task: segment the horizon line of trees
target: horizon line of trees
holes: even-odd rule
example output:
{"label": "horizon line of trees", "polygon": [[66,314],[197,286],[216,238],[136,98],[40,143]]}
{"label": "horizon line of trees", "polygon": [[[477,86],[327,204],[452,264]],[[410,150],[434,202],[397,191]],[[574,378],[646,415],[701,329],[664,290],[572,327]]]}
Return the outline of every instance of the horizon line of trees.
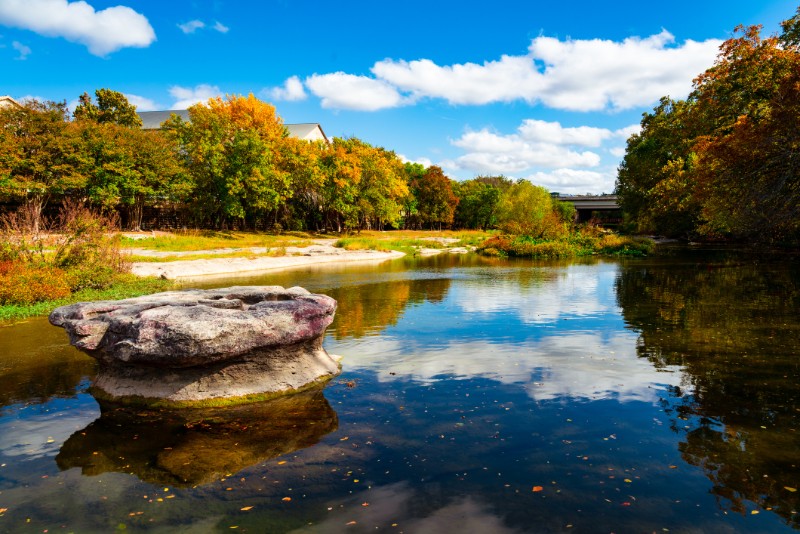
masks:
{"label": "horizon line of trees", "polygon": [[173,114],[158,131],[144,130],[136,109],[120,92],[98,88],[94,99],[85,92],[71,117],[65,103],[28,100],[23,107],[0,108],[0,202],[23,205],[38,219],[47,205],[75,200],[108,213],[118,213],[128,229],[141,229],[145,208],[179,209],[193,227],[212,229],[254,229],[332,231],[397,228],[414,229],[500,229],[539,236],[554,225],[568,231],[574,219],[574,207],[552,198],[548,191],[525,180],[514,181],[502,176],[477,178],[460,182],[448,178],[440,167],[401,161],[395,153],[354,138],[334,138],[331,143],[305,141],[290,136],[273,106],[251,95],[218,97],[190,107],[188,122]]}
{"label": "horizon line of trees", "polygon": [[626,154],[618,170],[616,189],[626,219],[635,231],[659,233],[666,236],[710,240],[765,241],[789,243],[800,243],[800,11],[800,7],[794,16],[782,22],[779,35],[761,37],[761,26],[736,27],[733,37],[722,43],[716,63],[694,80],[693,90],[685,100],[675,100],[665,96],[651,112],[642,114],[641,132],[628,138]]}

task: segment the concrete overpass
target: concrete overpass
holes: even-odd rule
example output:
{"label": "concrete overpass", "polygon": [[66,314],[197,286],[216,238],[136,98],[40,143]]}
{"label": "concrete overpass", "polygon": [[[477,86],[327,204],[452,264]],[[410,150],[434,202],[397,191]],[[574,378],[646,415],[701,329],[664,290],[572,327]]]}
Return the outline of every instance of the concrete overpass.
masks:
{"label": "concrete overpass", "polygon": [[573,196],[565,195],[554,195],[557,199],[564,202],[568,202],[574,205],[576,209],[578,222],[587,222],[593,219],[607,226],[614,226],[620,223],[622,218],[621,210],[616,195],[600,195],[596,196],[580,195]]}

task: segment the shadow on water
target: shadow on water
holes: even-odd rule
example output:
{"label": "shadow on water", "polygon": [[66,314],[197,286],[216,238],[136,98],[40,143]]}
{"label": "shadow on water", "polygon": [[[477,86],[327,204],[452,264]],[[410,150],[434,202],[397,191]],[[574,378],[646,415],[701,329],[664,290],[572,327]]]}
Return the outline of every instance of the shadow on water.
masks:
{"label": "shadow on water", "polygon": [[187,487],[210,483],[258,463],[314,445],[324,436],[338,428],[338,417],[319,389],[260,403],[214,409],[150,410],[121,407],[101,402],[101,416],[85,428],[76,432],[66,440],[56,458],[57,466],[63,470],[79,467],[84,475],[95,476],[110,472],[130,473],[151,484]]}
{"label": "shadow on water", "polygon": [[711,490],[722,509],[745,513],[747,500],[780,515],[790,526],[800,527],[800,416],[800,326],[797,315],[800,304],[800,266],[793,262],[718,252],[711,255],[692,254],[669,264],[668,268],[658,263],[632,262],[623,267],[617,282],[617,295],[626,322],[640,334],[637,352],[658,368],[679,364],[689,381],[688,391],[672,390],[679,401],[670,408],[674,432],[681,436],[679,450],[687,463],[700,467],[713,484]]}

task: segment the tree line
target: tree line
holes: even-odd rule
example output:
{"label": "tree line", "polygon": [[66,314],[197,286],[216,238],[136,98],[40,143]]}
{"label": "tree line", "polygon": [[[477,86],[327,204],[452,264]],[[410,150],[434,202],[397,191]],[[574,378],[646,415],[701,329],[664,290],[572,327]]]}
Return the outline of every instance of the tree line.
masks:
{"label": "tree line", "polygon": [[642,115],[641,132],[629,138],[625,157],[619,168],[616,190],[626,218],[635,230],[677,237],[747,241],[800,242],[800,12],[799,8],[794,17],[782,22],[780,34],[762,38],[760,26],[736,27],[733,37],[724,42],[714,65],[694,79],[694,89],[684,101],[663,97],[653,111]]}
{"label": "tree line", "polygon": [[523,180],[514,181],[504,177],[482,177],[460,182],[448,178],[440,167],[403,162],[394,152],[353,137],[311,142],[291,137],[273,106],[250,95],[215,98],[188,108],[189,121],[174,114],[159,130],[144,130],[136,110],[120,92],[99,88],[92,97],[85,92],[71,116],[65,103],[28,100],[22,108],[11,107],[0,110],[0,201],[25,206],[38,217],[46,206],[72,199],[107,212],[118,213],[128,229],[140,229],[145,208],[172,208],[182,211],[194,227],[214,229],[277,229],[338,232],[367,229],[439,229],[448,228],[481,229],[498,228],[541,235],[553,225],[567,228],[575,215],[570,205],[553,200],[546,190]]}

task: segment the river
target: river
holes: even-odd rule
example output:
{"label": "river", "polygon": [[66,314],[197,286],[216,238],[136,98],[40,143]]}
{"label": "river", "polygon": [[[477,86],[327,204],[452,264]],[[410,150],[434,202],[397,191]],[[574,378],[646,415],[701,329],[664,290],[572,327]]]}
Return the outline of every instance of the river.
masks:
{"label": "river", "polygon": [[785,532],[800,528],[800,268],[796,259],[726,251],[678,250],[664,257],[548,263],[446,255],[365,266],[329,266],[189,284],[193,287],[224,287],[235,284],[298,285],[337,298],[340,307],[324,341],[328,352],[343,356],[343,372],[322,390],[234,409],[183,413],[130,410],[98,404],[89,391],[95,362],[69,346],[65,333],[41,318],[0,327],[0,532],[402,532],[406,533],[623,532]]}

